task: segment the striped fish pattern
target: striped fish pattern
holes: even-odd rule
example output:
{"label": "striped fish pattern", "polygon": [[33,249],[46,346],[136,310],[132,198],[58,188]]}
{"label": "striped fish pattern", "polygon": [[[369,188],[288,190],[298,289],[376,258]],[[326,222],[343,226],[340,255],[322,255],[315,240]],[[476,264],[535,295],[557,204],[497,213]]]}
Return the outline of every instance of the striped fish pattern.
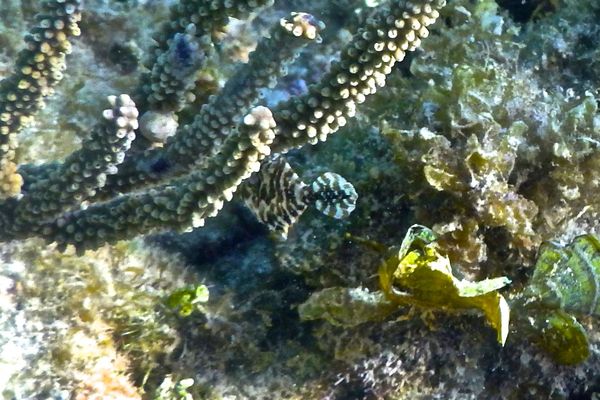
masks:
{"label": "striped fish pattern", "polygon": [[309,206],[313,206],[324,214],[337,219],[345,218],[355,209],[358,196],[353,186],[343,177],[335,173],[327,172],[318,177],[312,184],[305,184],[283,157],[276,157],[265,163],[255,179],[252,190],[246,191],[245,196],[246,205],[255,215],[259,221],[267,225],[271,231],[275,232],[285,239],[288,233],[289,229]]}

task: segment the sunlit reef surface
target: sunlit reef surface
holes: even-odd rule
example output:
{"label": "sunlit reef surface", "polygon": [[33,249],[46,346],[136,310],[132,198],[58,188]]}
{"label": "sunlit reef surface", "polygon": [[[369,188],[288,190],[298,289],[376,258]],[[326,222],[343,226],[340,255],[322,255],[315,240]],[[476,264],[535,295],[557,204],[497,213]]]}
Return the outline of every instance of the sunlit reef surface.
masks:
{"label": "sunlit reef surface", "polygon": [[[63,253],[37,239],[0,243],[0,397],[8,399],[185,399],[186,394],[196,399],[591,399],[600,392],[600,340],[597,317],[569,308],[587,334],[589,357],[576,365],[561,365],[518,325],[528,321],[518,303],[530,285],[539,246],[550,239],[562,247],[581,234],[597,233],[600,210],[600,120],[597,109],[600,74],[600,7],[595,0],[532,0],[528,1],[452,0],[419,49],[396,67],[385,87],[358,107],[357,116],[326,142],[287,153],[287,160],[307,183],[326,171],[338,172],[354,185],[359,196],[356,210],[345,220],[332,220],[308,209],[283,241],[273,237],[235,197],[216,218],[190,233],[164,233],[120,242],[77,256],[71,247]],[[141,62],[153,32],[168,15],[169,1],[85,0],[80,37],[75,40],[63,81],[32,124],[19,135],[18,163],[61,160],[76,149],[105,106],[106,95],[127,93],[143,69]],[[514,311],[506,345],[499,345],[494,331],[480,313],[401,307],[384,318],[359,324],[333,324],[326,319],[301,321],[297,309],[312,294],[331,287],[379,289],[378,267],[389,255],[372,249],[398,246],[413,223],[430,227],[437,236],[438,252],[448,256],[455,276],[473,281],[506,276],[512,283],[500,291]],[[318,81],[343,45],[379,1],[275,1],[275,5],[243,21],[231,20],[226,32],[215,32],[216,53],[197,75],[205,97],[197,99],[199,104],[223,85],[273,23],[291,11],[307,11],[326,22],[322,43],[309,45],[275,88],[265,91],[261,101],[269,106],[305,92],[309,83]],[[3,1],[0,19],[0,78],[7,76],[39,4],[34,0]],[[165,300],[182,288],[194,290],[203,284],[209,289],[209,300],[196,302],[190,315]],[[590,275],[576,276],[572,282],[593,283],[599,267],[591,253]],[[586,298],[573,283],[573,296]],[[183,307],[189,299],[174,301]]]}

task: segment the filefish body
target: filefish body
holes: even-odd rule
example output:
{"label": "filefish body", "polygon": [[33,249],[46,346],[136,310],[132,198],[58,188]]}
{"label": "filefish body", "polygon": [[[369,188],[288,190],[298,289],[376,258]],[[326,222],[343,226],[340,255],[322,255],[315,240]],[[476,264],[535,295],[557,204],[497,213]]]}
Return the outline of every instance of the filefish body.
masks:
{"label": "filefish body", "polygon": [[289,229],[309,206],[313,206],[324,214],[337,219],[345,218],[355,209],[358,196],[353,186],[346,179],[339,175],[328,171],[320,176],[310,185],[305,183],[285,160],[283,157],[276,157],[263,166],[258,174],[254,188],[247,194],[245,201],[250,210],[256,215],[257,219],[268,226],[270,230],[279,234],[282,238],[286,238]]}

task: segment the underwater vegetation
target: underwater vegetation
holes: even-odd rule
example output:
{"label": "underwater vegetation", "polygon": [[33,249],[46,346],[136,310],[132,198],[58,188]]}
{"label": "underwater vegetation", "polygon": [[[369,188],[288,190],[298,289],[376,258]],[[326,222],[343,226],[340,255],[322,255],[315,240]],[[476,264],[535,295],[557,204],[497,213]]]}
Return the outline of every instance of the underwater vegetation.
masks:
{"label": "underwater vegetation", "polygon": [[[441,11],[444,26],[422,43],[423,52],[391,78],[385,90],[365,104],[365,116],[345,132],[347,141],[335,137],[331,148],[351,155],[327,161],[328,142],[303,164],[309,171],[311,164],[327,163],[353,172],[344,174],[361,196],[355,212],[344,228],[332,227],[327,238],[317,234],[321,222],[306,222],[295,242],[278,244],[278,259],[289,270],[304,277],[315,290],[300,310],[306,318],[323,318],[330,327],[315,331],[337,359],[352,366],[356,373],[339,377],[349,391],[364,388],[375,397],[410,398],[407,393],[394,390],[394,385],[415,387],[410,378],[415,365],[443,377],[444,384],[465,389],[458,398],[502,397],[507,398],[589,396],[598,389],[595,378],[579,379],[576,375],[592,377],[597,369],[596,319],[586,306],[595,299],[594,245],[588,244],[597,236],[597,195],[598,119],[597,106],[598,68],[597,27],[598,4],[591,2],[557,2],[555,10],[530,16],[525,23],[517,23],[493,1],[469,2],[457,1]],[[431,307],[419,307],[436,340],[431,342],[413,333],[404,335],[414,341],[409,347],[393,337],[393,330],[413,312],[390,304],[381,292],[383,286],[373,267],[382,264],[381,253],[398,244],[413,223],[429,226],[435,235],[437,252],[447,257],[455,278],[475,282],[506,276],[512,282],[499,290],[510,308],[511,324],[504,349],[489,350],[492,372],[480,374],[475,366],[483,364],[481,347],[469,354],[471,363],[454,359],[460,355],[445,354],[455,332],[439,325],[454,326],[446,315],[441,323],[430,323]],[[457,365],[468,377],[479,377],[486,390],[477,389],[445,369]],[[565,261],[550,263],[548,249],[553,248]],[[379,244],[380,251],[365,250],[364,241]],[[581,306],[567,311],[561,297]],[[475,341],[473,324],[461,331]],[[504,380],[517,382],[512,390],[501,386]],[[446,395],[441,383],[430,395]],[[567,370],[548,363],[578,365]],[[425,378],[419,385],[437,387]],[[420,345],[422,361],[413,354]],[[583,7],[590,16],[582,15],[576,8]]]}
{"label": "underwater vegetation", "polygon": [[10,372],[0,382],[2,396],[9,398],[291,399],[548,398],[593,398],[600,390],[600,354],[598,350],[598,187],[600,124],[598,113],[600,8],[595,1],[402,1],[161,1],[57,0],[44,2],[10,1],[6,12],[14,21],[0,26],[0,310],[0,367]]}
{"label": "underwater vegetation", "polygon": [[600,242],[595,235],[584,235],[576,238],[566,247],[547,242],[541,246],[533,275],[526,290],[517,296],[515,300],[519,318],[532,334],[538,336],[535,340],[550,353],[557,362],[568,364],[578,363],[586,359],[590,351],[586,331],[575,317],[598,315],[598,277]]}
{"label": "underwater vegetation", "polygon": [[192,287],[179,289],[170,294],[166,300],[166,305],[172,309],[176,309],[179,315],[183,317],[189,316],[194,311],[201,312],[205,311],[201,303],[206,303],[209,299],[209,293],[208,288],[204,285],[199,285]]}
{"label": "underwater vegetation", "polygon": [[306,320],[324,318],[333,324],[351,326],[372,320],[381,320],[403,305],[413,305],[425,308],[456,310],[473,308],[482,311],[490,324],[497,330],[498,343],[504,344],[508,334],[510,309],[502,295],[498,294],[497,290],[509,284],[510,280],[504,277],[475,282],[456,279],[452,274],[452,269],[447,258],[439,253],[435,243],[436,238],[431,230],[422,226],[412,225],[399,248],[387,250],[388,257],[378,269],[381,292],[369,292],[369,290],[338,288],[328,288],[312,294],[308,301],[299,306],[300,317]]}
{"label": "underwater vegetation", "polygon": [[[429,228],[413,224],[398,248],[383,249],[388,258],[381,265],[378,272],[380,291],[371,292],[367,289],[330,287],[314,293],[307,301],[299,306],[300,317],[305,320],[322,319],[339,326],[354,326],[370,321],[381,321],[398,311],[399,307],[408,305],[424,309],[443,310],[447,312],[466,309],[478,309],[497,332],[497,340],[502,346],[506,342],[509,332],[511,308],[516,320],[511,323],[516,334],[529,335],[560,364],[575,364],[583,361],[589,356],[590,348],[585,330],[575,317],[582,316],[598,315],[598,274],[600,250],[600,240],[594,235],[580,236],[567,246],[545,243],[541,246],[532,277],[526,288],[511,299],[511,306],[497,291],[510,284],[510,279],[502,277],[476,282],[456,279],[452,274],[452,268],[447,257],[440,254],[436,236]],[[381,253],[383,247],[380,243],[363,242]],[[360,244],[361,238],[351,238]]]}

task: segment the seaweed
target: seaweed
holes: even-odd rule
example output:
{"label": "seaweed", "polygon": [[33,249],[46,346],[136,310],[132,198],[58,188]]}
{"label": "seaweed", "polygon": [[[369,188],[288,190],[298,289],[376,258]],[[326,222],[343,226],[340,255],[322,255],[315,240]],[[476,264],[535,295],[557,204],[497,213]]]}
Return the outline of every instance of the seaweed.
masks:
{"label": "seaweed", "polygon": [[209,299],[209,291],[206,285],[199,284],[194,286],[177,289],[169,295],[165,301],[165,304],[170,308],[176,310],[180,317],[186,317],[190,315],[195,311],[204,312],[204,309],[201,303],[206,303]]}
{"label": "seaweed", "polygon": [[526,333],[557,362],[563,364],[576,364],[585,360],[589,356],[590,352],[586,331],[577,319],[586,316],[600,316],[598,300],[600,293],[600,240],[595,235],[587,234],[576,238],[566,246],[546,241],[540,248],[533,275],[526,289],[516,296],[513,306],[517,321],[517,328]]}
{"label": "seaweed", "polygon": [[[496,330],[498,342],[504,346],[508,333],[510,310],[505,298],[497,291],[510,283],[508,278],[502,277],[475,282],[457,279],[453,274],[449,259],[441,253],[436,243],[436,237],[432,230],[420,225],[413,225],[408,231],[399,248],[391,248],[387,250],[388,256],[379,268],[380,291],[372,292],[361,288],[351,289],[339,287],[329,288],[313,293],[309,299],[299,307],[300,316],[303,320],[324,319],[336,325],[353,326],[369,321],[380,320],[395,312],[400,306],[416,306],[421,308],[448,311],[457,311],[476,309],[483,312],[489,324]],[[373,249],[381,250],[382,246],[377,243],[362,241]]]}

